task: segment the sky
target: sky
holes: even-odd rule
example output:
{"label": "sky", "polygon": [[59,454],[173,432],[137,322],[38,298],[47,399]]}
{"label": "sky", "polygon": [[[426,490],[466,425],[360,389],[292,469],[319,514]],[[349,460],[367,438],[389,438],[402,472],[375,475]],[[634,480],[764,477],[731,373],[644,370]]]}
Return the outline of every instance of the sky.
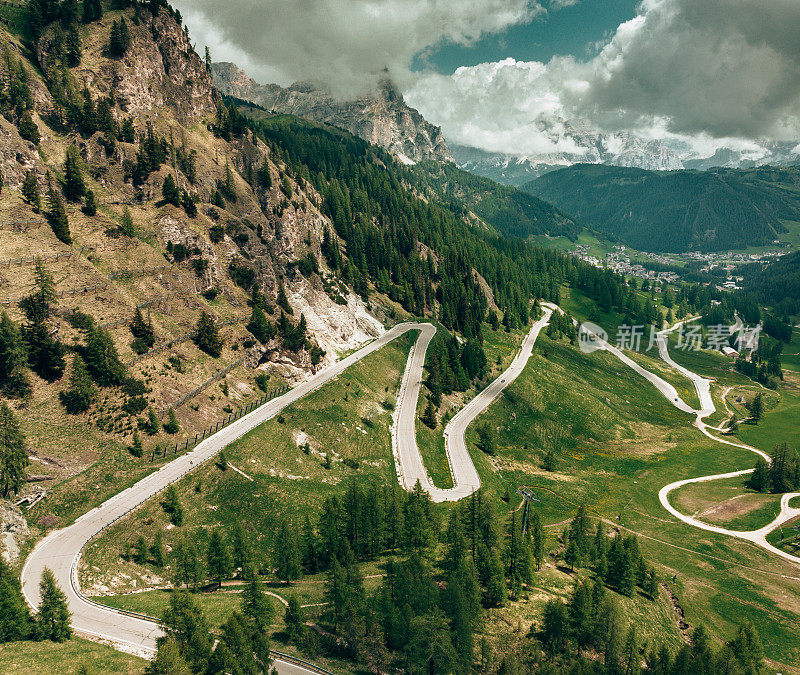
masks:
{"label": "sky", "polygon": [[386,67],[407,98],[428,120],[443,127],[447,140],[496,152],[535,155],[576,150],[576,133],[632,134],[649,139],[673,140],[706,155],[723,146],[756,152],[764,140],[798,142],[800,133],[800,2],[795,0],[382,0],[172,0],[181,11],[199,48],[209,44],[214,60],[233,60],[257,81],[287,84],[299,80],[321,83],[344,99],[371,87]]}

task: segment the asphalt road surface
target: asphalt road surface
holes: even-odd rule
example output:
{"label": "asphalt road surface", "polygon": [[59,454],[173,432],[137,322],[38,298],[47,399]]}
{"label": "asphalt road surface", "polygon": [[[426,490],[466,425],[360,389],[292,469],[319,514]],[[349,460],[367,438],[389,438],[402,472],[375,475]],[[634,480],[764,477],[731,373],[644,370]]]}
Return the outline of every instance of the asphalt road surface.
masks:
{"label": "asphalt road surface", "polygon": [[[23,593],[28,603],[35,609],[40,601],[39,584],[44,567],[50,568],[67,596],[74,630],[81,634],[107,641],[127,651],[145,656],[154,654],[156,647],[156,640],[162,633],[157,623],[124,614],[92,602],[80,593],[77,577],[77,570],[83,548],[95,535],[215,455],[223,448],[276,415],[285,408],[335,378],[349,367],[408,331],[420,330],[427,337],[425,348],[435,330],[430,324],[404,323],[396,326],[368,345],[342,360],[322,370],[307,381],[249,413],[202,442],[190,452],[178,457],[147,477],[88,512],[64,529],[52,532],[37,545],[28,558],[22,572]],[[277,659],[276,666],[281,675],[315,671]],[[419,358],[413,364],[419,371],[412,376],[420,381],[425,349],[418,349]]]}
{"label": "asphalt road surface", "polygon": [[[422,384],[425,354],[437,328],[428,323],[406,323],[397,325],[368,345],[318,373],[305,382],[244,416],[202,442],[190,452],[178,457],[161,468],[77,519],[72,525],[51,533],[39,542],[26,561],[22,573],[23,594],[31,607],[36,608],[40,601],[39,584],[44,567],[50,568],[67,597],[74,630],[81,634],[111,643],[125,651],[151,657],[156,651],[156,639],[163,634],[156,622],[120,612],[94,602],[82,595],[78,584],[77,571],[83,549],[87,543],[104,529],[215,455],[225,447],[336,377],[352,365],[409,331],[419,331],[420,335],[411,350],[402,382],[392,428],[393,445],[398,473],[402,484],[410,490],[419,479],[435,501],[454,500],[467,496],[480,487],[480,480],[464,442],[464,430],[522,371],[530,355],[539,332],[549,319],[552,309],[548,308],[526,337],[519,353],[505,372],[472,400],[450,423],[445,431],[447,453],[455,488],[442,491],[433,485],[424,467],[415,436],[416,408]],[[275,665],[280,675],[315,672],[311,669],[276,657]]]}
{"label": "asphalt road surface", "polygon": [[508,368],[476,396],[449,422],[444,431],[446,453],[454,487],[447,489],[435,487],[426,468],[417,444],[415,431],[417,404],[423,384],[423,369],[425,352],[436,331],[433,327],[423,328],[420,337],[410,353],[401,385],[392,427],[392,444],[399,481],[408,490],[412,490],[418,481],[434,502],[455,501],[470,495],[481,486],[481,480],[471,459],[464,438],[466,429],[521,373],[530,357],[540,330],[547,324],[553,309],[546,307],[542,317],[532,326],[519,351]]}

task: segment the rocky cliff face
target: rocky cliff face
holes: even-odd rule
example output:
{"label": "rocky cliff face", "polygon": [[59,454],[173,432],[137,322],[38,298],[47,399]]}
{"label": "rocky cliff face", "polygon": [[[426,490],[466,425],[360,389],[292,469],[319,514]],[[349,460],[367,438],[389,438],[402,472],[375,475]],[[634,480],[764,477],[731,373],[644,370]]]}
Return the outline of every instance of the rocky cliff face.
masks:
{"label": "rocky cliff face", "polygon": [[[91,26],[91,39],[86,41],[80,65],[72,70],[72,75],[77,82],[84,83],[96,93],[106,96],[113,95],[122,113],[139,117],[166,106],[173,110],[180,124],[190,124],[204,117],[215,115],[217,95],[206,67],[193,49],[188,36],[167,12],[163,11],[138,24],[130,21],[131,47],[121,59],[109,59],[106,53],[114,15],[108,15]],[[45,31],[36,48],[37,59],[46,77],[50,78],[57,64],[52,55],[52,44],[57,28],[54,24]]]}
{"label": "rocky cliff face", "polygon": [[[59,301],[48,327],[70,345],[83,339],[68,321],[76,308],[106,325],[130,375],[147,382],[147,404],[159,413],[231,365],[223,384],[197,396],[177,411],[182,434],[201,432],[260,391],[256,373],[271,375],[270,388],[299,381],[382,331],[383,310],[374,303],[369,307],[329,270],[319,248],[325,232],[334,228],[321,209],[323,199],[312,186],[251,133],[224,132],[220,96],[180,24],[166,11],[108,11],[102,19],[81,27],[82,53],[79,65],[68,68],[58,54],[56,26],[49,26],[35,45],[24,45],[0,25],[0,41],[10,55],[0,60],[0,83],[7,83],[9,61],[31,92],[26,106],[40,137],[38,144],[23,139],[16,114],[0,115],[0,171],[5,183],[0,195],[0,294],[4,307],[16,323],[24,319],[17,302],[32,290],[33,256],[41,256],[54,275]],[[19,414],[29,429],[50,428],[57,419],[58,433],[33,436],[52,486],[92,466],[96,460],[129,445],[137,415],[132,414],[132,426],[108,425],[102,407],[124,405],[124,392],[104,389],[103,399],[84,415],[68,416],[58,398],[68,384],[68,375],[50,383],[29,372],[35,405],[21,404]],[[71,244],[57,238],[48,221],[48,187],[61,192],[67,148],[74,144],[79,154],[79,173],[96,200],[96,213],[84,207],[82,198],[64,202]],[[281,339],[256,340],[247,329],[253,289],[258,289],[269,321],[278,322],[283,311],[276,306],[281,288],[293,312],[286,321],[297,326],[303,313],[308,326],[308,342],[291,351]],[[137,361],[128,323],[137,307],[145,309],[158,342],[170,345]],[[224,345],[219,358],[206,358],[189,338],[202,310],[219,323]],[[110,59],[106,53],[112,23],[125,17],[131,33],[131,47],[121,59]],[[19,528],[6,506],[0,504],[0,555],[13,556]],[[20,188],[27,172],[36,177],[43,197],[41,210],[22,196]],[[106,109],[115,124],[82,125],[88,98],[93,110]],[[165,202],[162,190],[168,175],[185,195],[182,208]],[[149,159],[144,143],[151,133],[164,157],[141,173],[138,167]],[[42,527],[57,525],[61,514],[49,511],[50,494],[34,516]],[[312,272],[300,273],[300,262],[316,261]],[[130,213],[130,229],[121,228],[124,212]]]}
{"label": "rocky cliff face", "polygon": [[414,163],[425,160],[454,161],[440,129],[426,121],[418,111],[406,105],[401,94],[389,80],[382,80],[374,93],[351,101],[339,101],[322,90],[306,84],[295,84],[287,88],[273,84],[259,85],[233,63],[215,63],[212,68],[214,83],[222,93],[255,103],[270,110],[291,114],[340,127],[359,137],[392,153],[405,163]]}

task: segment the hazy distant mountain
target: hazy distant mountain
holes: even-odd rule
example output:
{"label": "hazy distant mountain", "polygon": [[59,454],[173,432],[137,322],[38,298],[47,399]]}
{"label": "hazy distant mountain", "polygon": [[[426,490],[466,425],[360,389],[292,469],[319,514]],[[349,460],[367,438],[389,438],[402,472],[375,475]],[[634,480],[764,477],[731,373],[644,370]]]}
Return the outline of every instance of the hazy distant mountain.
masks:
{"label": "hazy distant mountain", "polygon": [[287,88],[274,84],[263,85],[254,81],[233,63],[213,63],[212,70],[214,84],[222,93],[255,103],[267,109],[337,126],[392,153],[405,163],[410,164],[425,160],[454,161],[440,128],[427,122],[418,111],[406,105],[401,94],[389,79],[383,79],[372,94],[350,101],[339,101],[326,92],[311,85],[296,83]]}
{"label": "hazy distant mountain", "polygon": [[554,205],[586,225],[615,237],[620,241],[642,250],[672,252],[724,250],[772,243],[786,228],[783,221],[800,219],[800,169],[763,167],[746,170],[726,169],[657,172],[638,169],[582,164],[545,174],[524,186],[524,190]]}
{"label": "hazy distant mountain", "polygon": [[549,153],[538,155],[515,155],[489,152],[467,146],[451,145],[455,161],[461,168],[506,184],[520,186],[548,172],[580,163],[603,164],[657,170],[669,170],[680,169],[684,166],[677,152],[656,140],[648,140],[629,133],[619,133],[605,135],[589,131],[580,131],[573,129],[566,134],[579,149],[572,152]]}
{"label": "hazy distant mountain", "polygon": [[682,154],[682,160],[685,168],[702,170],[719,167],[726,168],[740,168],[744,169],[767,165],[774,166],[791,166],[800,164],[800,146],[794,142],[782,142],[767,141],[759,143],[757,148],[749,150],[737,150],[729,148],[721,148],[709,157],[698,157],[692,150]]}
{"label": "hazy distant mountain", "polygon": [[519,155],[489,152],[472,147],[454,144],[450,145],[456,162],[460,168],[496,181],[518,187],[549,172],[581,163],[598,164],[661,171],[687,169],[706,170],[712,168],[752,168],[760,166],[792,166],[800,164],[800,145],[793,142],[764,141],[749,149],[720,148],[712,156],[702,156],[687,143],[674,140],[667,141],[649,140],[630,133],[604,134],[589,132],[568,131],[567,136],[580,147],[580,152],[549,153],[537,155]]}

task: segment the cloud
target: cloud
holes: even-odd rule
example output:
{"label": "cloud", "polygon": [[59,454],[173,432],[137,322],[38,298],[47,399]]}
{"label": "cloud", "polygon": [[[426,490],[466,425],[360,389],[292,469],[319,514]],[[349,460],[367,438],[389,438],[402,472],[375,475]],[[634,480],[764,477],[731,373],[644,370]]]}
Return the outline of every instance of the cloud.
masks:
{"label": "cloud", "polygon": [[582,0],[550,0],[549,5],[549,9],[556,11],[579,4]]}
{"label": "cloud", "polygon": [[556,57],[547,63],[522,63],[512,60],[458,69],[451,77],[429,74],[422,76],[409,91],[406,98],[434,122],[442,125],[448,138],[489,150],[524,153],[568,143],[574,133],[563,134],[565,128],[635,131],[649,138],[680,138],[709,147],[735,139],[796,140],[800,131],[800,2],[789,0],[643,0],[634,19],[621,25],[594,56],[584,62],[571,57]]}
{"label": "cloud", "polygon": [[218,0],[173,0],[173,4],[182,12],[193,35],[201,44],[210,44],[214,60],[234,59],[257,80],[285,84],[297,80],[323,82],[342,94],[352,94],[371,82],[386,67],[401,83],[409,78],[408,67],[413,57],[436,45],[449,42],[467,44],[488,33],[498,33],[512,25],[527,22],[545,10],[534,0],[339,0],[229,0],[223,4]]}

